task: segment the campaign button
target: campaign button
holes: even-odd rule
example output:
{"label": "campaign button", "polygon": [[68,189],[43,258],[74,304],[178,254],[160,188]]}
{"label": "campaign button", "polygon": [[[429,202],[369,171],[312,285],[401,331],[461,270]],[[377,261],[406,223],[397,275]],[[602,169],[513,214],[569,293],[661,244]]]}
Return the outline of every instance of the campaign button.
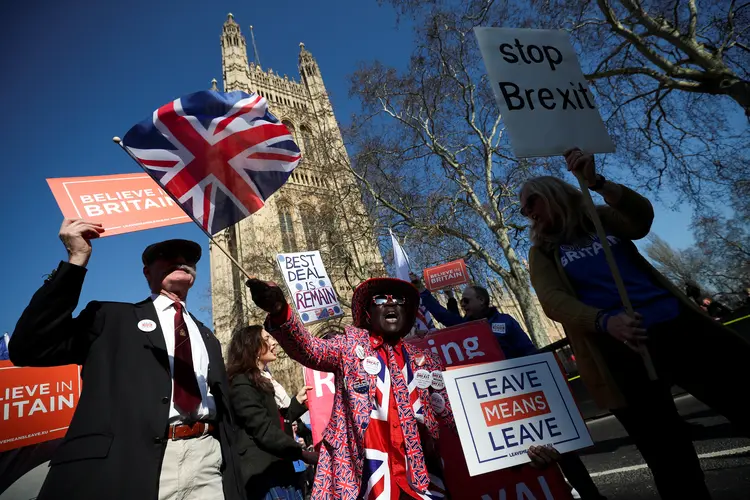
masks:
{"label": "campaign button", "polygon": [[438,370],[432,371],[432,381],[431,385],[434,390],[440,390],[444,389],[445,385],[443,377],[442,372]]}
{"label": "campaign button", "polygon": [[419,369],[421,370],[416,371],[414,375],[416,384],[419,388],[423,389],[427,388],[431,385],[432,381],[432,374],[428,371],[423,369]]}
{"label": "campaign button", "polygon": [[355,349],[355,353],[357,357],[361,360],[365,360],[365,351],[363,346],[359,345],[357,345]]}
{"label": "campaign button", "polygon": [[379,373],[381,369],[381,363],[379,359],[373,356],[369,356],[364,359],[362,363],[365,370],[368,374],[375,375]]}
{"label": "campaign button", "polygon": [[139,329],[140,330],[144,332],[151,332],[155,330],[157,326],[155,322],[155,321],[149,319],[146,319],[139,321],[137,325]]}
{"label": "campaign button", "polygon": [[446,409],[445,400],[441,394],[437,393],[432,393],[430,397],[430,401],[434,411],[439,414],[443,414]]}

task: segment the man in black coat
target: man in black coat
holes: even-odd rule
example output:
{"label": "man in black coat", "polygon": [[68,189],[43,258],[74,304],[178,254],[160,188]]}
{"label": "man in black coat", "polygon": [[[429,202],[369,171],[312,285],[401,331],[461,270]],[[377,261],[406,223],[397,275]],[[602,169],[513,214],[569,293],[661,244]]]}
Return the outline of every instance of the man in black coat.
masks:
{"label": "man in black coat", "polygon": [[152,294],[150,298],[136,304],[91,301],[76,319],[71,316],[78,302],[91,250],[91,241],[104,231],[100,224],[77,219],[65,219],[59,235],[68,252],[68,262],[62,262],[33,297],[18,322],[9,347],[11,361],[18,366],[82,365],[82,393],[65,439],[54,454],[38,500],[175,500],[237,500],[245,497],[233,446],[235,438],[228,396],[229,388],[219,342],[211,331],[191,316],[184,305],[195,278],[195,266],[201,255],[200,245],[187,240],[171,240],[148,246],[143,253],[143,271]]}

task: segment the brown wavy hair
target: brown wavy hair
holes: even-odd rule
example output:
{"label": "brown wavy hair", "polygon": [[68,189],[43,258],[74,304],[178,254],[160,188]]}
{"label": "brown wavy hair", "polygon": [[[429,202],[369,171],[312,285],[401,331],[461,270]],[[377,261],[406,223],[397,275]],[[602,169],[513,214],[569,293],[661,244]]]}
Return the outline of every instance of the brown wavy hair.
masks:
{"label": "brown wavy hair", "polygon": [[262,375],[257,363],[258,357],[266,351],[268,347],[262,336],[263,327],[259,325],[239,326],[233,333],[228,350],[227,374],[230,381],[238,375],[246,375],[252,384],[264,391],[274,393],[273,384]]}

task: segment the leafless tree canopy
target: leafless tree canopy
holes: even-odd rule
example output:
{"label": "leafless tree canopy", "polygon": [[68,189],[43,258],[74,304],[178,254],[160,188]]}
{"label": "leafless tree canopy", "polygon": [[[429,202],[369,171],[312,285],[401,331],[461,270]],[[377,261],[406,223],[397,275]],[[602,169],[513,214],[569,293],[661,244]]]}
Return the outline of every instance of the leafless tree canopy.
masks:
{"label": "leafless tree canopy", "polygon": [[527,177],[544,170],[547,163],[518,160],[511,155],[498,110],[486,78],[472,30],[475,20],[463,11],[443,10],[421,17],[416,33],[417,43],[406,71],[400,72],[376,62],[364,66],[352,76],[351,93],[361,101],[362,109],[354,118],[348,137],[353,153],[353,171],[365,188],[370,207],[383,225],[395,228],[412,250],[416,247],[420,253],[417,259],[427,265],[458,257],[469,258],[480,282],[488,275],[501,277],[519,300],[529,332],[538,344],[546,343],[544,328],[531,294],[527,271],[519,256],[517,235],[525,229],[525,222],[518,217],[518,189]]}
{"label": "leafless tree canopy", "polygon": [[389,0],[398,11],[418,23],[438,12],[457,12],[478,26],[526,27],[563,29],[569,32],[584,69],[597,96],[597,102],[619,153],[610,159],[636,179],[638,185],[656,191],[665,186],[685,193],[693,204],[700,204],[730,189],[749,174],[748,153],[750,134],[744,115],[750,111],[750,41],[750,2],[699,0],[503,0]]}

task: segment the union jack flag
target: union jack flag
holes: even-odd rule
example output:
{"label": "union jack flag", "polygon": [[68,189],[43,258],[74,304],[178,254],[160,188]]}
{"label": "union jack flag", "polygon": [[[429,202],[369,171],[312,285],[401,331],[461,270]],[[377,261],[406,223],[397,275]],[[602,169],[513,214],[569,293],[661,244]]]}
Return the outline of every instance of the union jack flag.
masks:
{"label": "union jack flag", "polygon": [[123,144],[138,160],[146,172],[177,200],[182,207],[208,233],[212,235],[234,224],[263,207],[266,200],[285,183],[301,159],[300,151],[287,127],[269,112],[266,99],[256,94],[249,95],[239,91],[225,93],[207,90],[187,95],[164,105],[153,112],[152,116],[131,128],[124,137]]}
{"label": "union jack flag", "polygon": [[[388,364],[379,351],[377,353],[381,368],[376,377],[376,387],[369,425],[365,437],[365,444],[361,494],[359,498],[366,500],[393,500],[401,497],[398,486],[391,483],[391,473],[389,461],[390,439],[389,414],[390,398],[394,397]],[[409,394],[409,403],[418,421],[424,422],[424,410],[419,399],[415,377],[411,368],[408,354],[403,350],[405,362],[402,372]],[[445,488],[440,478],[430,473],[430,484],[427,492],[423,494],[412,489],[412,494],[424,500],[442,500],[445,496]],[[411,475],[409,471],[409,460],[407,456],[406,466],[408,479]]]}

